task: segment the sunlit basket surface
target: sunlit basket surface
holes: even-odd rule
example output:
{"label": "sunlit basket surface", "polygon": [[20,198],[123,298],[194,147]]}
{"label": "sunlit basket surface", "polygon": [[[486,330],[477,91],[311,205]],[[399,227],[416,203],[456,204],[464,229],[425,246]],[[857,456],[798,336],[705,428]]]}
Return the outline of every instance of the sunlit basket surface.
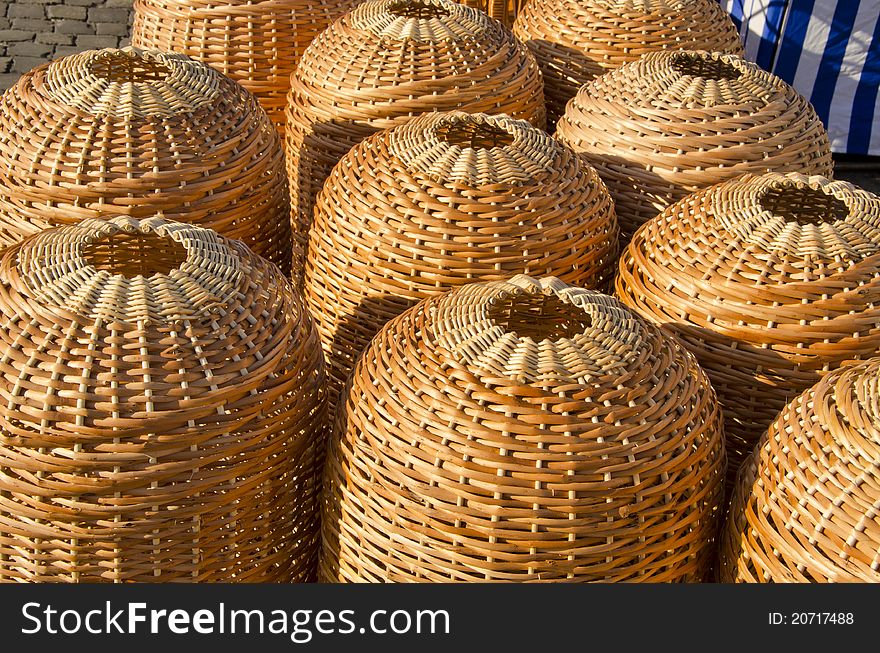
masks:
{"label": "sunlit basket surface", "polygon": [[612,201],[598,175],[571,150],[527,122],[504,117],[456,112],[430,114],[367,138],[349,152],[334,169],[317,201],[310,242],[305,288],[308,304],[317,319],[329,366],[331,404],[347,378],[355,358],[387,321],[425,297],[477,280],[498,280],[523,272],[536,276],[552,275],[581,286],[596,287],[608,282],[615,271],[618,239]]}
{"label": "sunlit basket surface", "polygon": [[545,117],[541,76],[534,58],[499,22],[489,18],[484,12],[447,0],[374,0],[364,3],[332,25],[309,46],[293,78],[288,110],[287,151],[294,229],[294,274],[301,273],[315,197],[334,165],[349,149],[376,131],[401,124],[413,116],[427,112],[460,109],[470,112],[506,113],[544,127]]}
{"label": "sunlit basket surface", "polygon": [[140,47],[182,53],[205,62],[240,83],[255,95],[280,131],[284,131],[286,98],[290,85],[290,76],[305,49],[314,38],[334,20],[356,5],[358,0],[195,0],[135,0],[132,44]]}
{"label": "sunlit basket surface", "polygon": [[257,253],[290,270],[289,208],[281,139],[253,95],[208,66],[184,56],[129,48],[86,51],[44,64],[27,73],[0,98],[0,245],[8,245],[49,226],[75,223],[86,218],[116,216],[147,217],[161,212],[165,217],[211,228],[228,237],[243,240]]}
{"label": "sunlit basket surface", "polygon": [[537,58],[544,77],[549,124],[553,125],[564,112],[566,104],[584,84],[611,69],[637,59],[646,53],[658,50],[698,50],[715,51],[741,55],[743,50],[736,26],[717,0],[530,0],[519,11],[512,31],[527,45]]}
{"label": "sunlit basket surface", "polygon": [[731,477],[785,403],[816,382],[824,373],[850,359],[870,357],[880,351],[880,198],[846,183],[795,174],[770,174],[727,182],[694,194],[669,208],[639,231],[622,255],[616,289],[619,298],[642,315],[671,329],[694,354],[708,373],[724,409]]}
{"label": "sunlit basket surface", "polygon": [[319,466],[326,415],[321,352],[316,329],[288,280],[273,266],[236,241],[226,240],[210,230],[157,218],[114,217],[46,230],[6,250],[0,259],[0,559],[0,581],[116,582],[219,581],[252,582],[307,580],[314,575],[317,554]]}
{"label": "sunlit basket surface", "polygon": [[708,379],[685,348],[608,296],[567,285],[557,279],[518,276],[509,281],[475,283],[427,300],[388,323],[359,360],[336,424],[326,469],[320,578],[337,581],[681,581],[702,579],[714,557],[714,539],[723,487],[724,452],[720,412]]}
{"label": "sunlit basket surface", "polygon": [[663,208],[696,190],[750,172],[798,172],[831,176],[833,167],[826,131],[810,104],[785,82],[740,57],[711,53],[665,51],[646,54],[639,61],[624,65],[585,85],[568,106],[558,125],[556,136],[578,151],[598,170],[614,198],[623,237],[627,238],[644,222],[656,216]]}
{"label": "sunlit basket surface", "polygon": [[491,17],[502,22],[508,26],[512,25],[517,15],[521,10],[527,0],[458,0],[463,4],[485,11]]}
{"label": "sunlit basket surface", "polygon": [[727,582],[880,582],[880,521],[876,512],[880,499],[880,473],[878,469],[880,442],[880,359],[876,359],[830,373],[785,408],[741,470],[730,516],[723,536],[721,578]]}

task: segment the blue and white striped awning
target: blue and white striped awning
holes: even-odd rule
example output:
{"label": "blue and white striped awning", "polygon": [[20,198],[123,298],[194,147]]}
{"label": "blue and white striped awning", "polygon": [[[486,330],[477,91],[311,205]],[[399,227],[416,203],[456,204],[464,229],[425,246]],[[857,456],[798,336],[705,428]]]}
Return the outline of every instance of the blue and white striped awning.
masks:
{"label": "blue and white striped awning", "polygon": [[880,155],[880,104],[878,94],[880,83],[880,0],[720,0],[721,4],[728,10],[739,28],[745,45],[746,57],[792,84],[800,93],[808,97],[827,128],[833,152]]}

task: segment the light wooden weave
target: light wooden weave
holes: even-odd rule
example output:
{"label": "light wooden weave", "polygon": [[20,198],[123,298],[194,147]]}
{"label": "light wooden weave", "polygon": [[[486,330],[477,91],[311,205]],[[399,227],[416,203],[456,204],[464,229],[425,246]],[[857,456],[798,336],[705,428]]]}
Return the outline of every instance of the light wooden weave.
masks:
{"label": "light wooden weave", "polygon": [[727,582],[880,582],[880,472],[878,468],[880,437],[880,358],[830,373],[786,407],[742,468],[722,545],[721,578]]}
{"label": "light wooden weave", "polygon": [[374,132],[401,124],[416,114],[460,108],[471,113],[505,113],[543,128],[545,121],[541,76],[534,58],[503,26],[480,11],[448,0],[374,0],[364,3],[332,25],[309,46],[293,78],[288,110],[287,152],[294,230],[294,279],[301,278],[304,254],[315,197],[335,164],[352,147]]}
{"label": "light wooden weave", "polygon": [[810,104],[781,79],[734,55],[668,51],[649,53],[636,62],[626,64],[585,85],[568,106],[555,135],[581,153],[599,171],[614,199],[623,237],[628,239],[639,226],[688,193],[749,172],[798,172],[831,176],[833,166],[826,132]]}
{"label": "light wooden weave", "polygon": [[424,301],[387,324],[359,360],[336,424],[326,469],[320,578],[336,581],[681,581],[702,579],[714,557],[714,540],[723,488],[724,453],[720,412],[707,377],[684,348],[608,296],[570,286],[556,279],[518,276],[509,281],[476,283]]}
{"label": "light wooden weave", "polygon": [[549,124],[553,126],[564,113],[566,104],[584,84],[612,69],[655,50],[707,50],[742,55],[743,49],[735,24],[716,0],[530,0],[519,12],[513,27],[514,34],[525,43],[536,56],[544,78]]}
{"label": "light wooden weave", "polygon": [[132,44],[144,48],[182,53],[205,62],[238,82],[256,96],[280,132],[284,132],[286,98],[290,85],[290,76],[305,49],[314,38],[337,18],[357,4],[355,0],[135,0]]}
{"label": "light wooden weave", "polygon": [[499,280],[523,272],[534,275],[553,275],[577,285],[596,287],[610,281],[617,258],[617,231],[611,198],[595,171],[583,164],[574,152],[527,122],[504,117],[454,112],[430,114],[367,138],[345,155],[333,170],[317,200],[309,247],[305,292],[312,314],[316,316],[328,363],[331,406],[347,379],[355,359],[387,321],[424,298],[476,280]]}
{"label": "light wooden weave", "polygon": [[508,26],[512,26],[519,11],[521,11],[526,0],[458,0],[463,4],[485,11],[491,17],[499,21]]}
{"label": "light wooden weave", "polygon": [[0,261],[0,533],[0,581],[122,582],[135,581],[293,581],[311,579],[316,561],[318,528],[318,465],[322,458],[325,412],[322,361],[317,331],[288,280],[272,265],[212,231],[158,218],[138,219],[117,217],[47,230],[5,250]]}
{"label": "light wooden weave", "polygon": [[824,373],[851,359],[870,357],[880,351],[880,198],[846,183],[795,174],[770,174],[727,182],[699,192],[670,207],[639,230],[621,257],[616,289],[619,298],[646,318],[668,327],[693,352],[708,373],[724,409],[731,477],[785,403],[816,382]]}
{"label": "light wooden weave", "polygon": [[49,226],[75,223],[86,218],[122,215],[141,218],[160,213],[168,218],[209,227],[226,236],[245,241],[254,251],[289,271],[291,230],[281,139],[253,95],[210,67],[184,56],[128,48],[85,51],[40,66],[27,73],[0,98],[0,245],[8,245]]}

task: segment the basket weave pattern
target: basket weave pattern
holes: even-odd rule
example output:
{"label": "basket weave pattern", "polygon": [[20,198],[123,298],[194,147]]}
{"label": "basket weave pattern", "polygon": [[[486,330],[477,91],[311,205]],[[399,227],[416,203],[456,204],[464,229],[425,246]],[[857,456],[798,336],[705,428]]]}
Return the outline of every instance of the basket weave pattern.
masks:
{"label": "basket weave pattern", "polygon": [[598,175],[567,148],[523,120],[454,112],[430,114],[367,138],[349,152],[334,169],[317,201],[310,242],[305,287],[307,302],[318,323],[329,366],[331,405],[345,382],[357,356],[387,321],[425,297],[477,280],[497,280],[523,273],[554,276],[581,286],[596,287],[610,280],[617,257],[617,233],[612,201]]}
{"label": "basket weave pattern", "polygon": [[124,582],[135,581],[299,581],[311,578],[316,560],[318,528],[318,469],[325,416],[322,362],[317,332],[289,283],[273,265],[209,230],[155,218],[115,217],[47,230],[5,250],[0,261],[0,503],[0,581]]}
{"label": "basket weave pattern", "polygon": [[735,24],[716,0],[530,0],[519,12],[513,27],[514,34],[525,43],[535,55],[543,74],[548,112],[548,121],[552,126],[564,114],[566,104],[584,84],[612,69],[639,58],[646,53],[659,50],[703,50],[742,55],[743,49]]}
{"label": "basket weave pattern", "polygon": [[794,172],[832,176],[832,163],[827,133],[809,103],[782,80],[739,57],[707,52],[651,52],[635,63],[626,64],[584,86],[568,106],[555,135],[581,153],[598,170],[613,196],[623,236],[628,239],[637,228],[672,203],[695,191],[749,172]]}
{"label": "basket weave pattern", "polygon": [[287,151],[294,230],[294,278],[302,274],[305,248],[316,195],[335,164],[350,149],[372,133],[401,124],[413,116],[428,112],[461,109],[471,113],[505,113],[543,127],[545,123],[542,82],[534,57],[506,28],[480,11],[446,0],[374,0],[364,3],[336,22],[309,45],[293,78],[288,107]]}
{"label": "basket weave pattern", "polygon": [[696,356],[709,375],[724,409],[731,477],[787,401],[815,383],[826,372],[851,359],[872,357],[880,349],[880,198],[847,183],[789,173],[754,176],[721,184],[693,195],[672,206],[639,230],[622,256],[615,290],[623,302],[650,320],[668,327]]}
{"label": "basket weave pattern", "polygon": [[720,412],[707,378],[688,352],[610,297],[549,278],[539,281],[519,275],[510,281],[475,283],[420,303],[385,326],[358,362],[337,421],[326,468],[321,578],[336,581],[663,581],[700,580],[711,563],[715,528],[722,494],[724,459]]}
{"label": "basket weave pattern", "polygon": [[183,56],[131,49],[87,51],[45,64],[23,75],[0,99],[0,245],[9,245],[50,226],[75,223],[87,218],[121,216],[144,218],[160,212],[164,217],[212,228],[227,237],[243,240],[256,252],[289,271],[291,233],[281,139],[252,95],[210,67]]}
{"label": "basket weave pattern", "polygon": [[877,464],[880,439],[880,359],[832,372],[788,405],[781,413],[741,471],[722,546],[721,578],[728,582],[880,582],[880,523],[877,518],[877,507],[880,502],[880,476]]}
{"label": "basket weave pattern", "polygon": [[486,12],[489,16],[499,21],[508,26],[512,26],[517,15],[521,10],[527,0],[459,0],[462,4],[479,9]]}
{"label": "basket weave pattern", "polygon": [[290,75],[309,43],[334,20],[357,4],[356,0],[216,0],[135,0],[132,45],[144,48],[182,53],[206,63],[238,82],[256,96],[280,132],[284,132],[286,99],[290,84]]}

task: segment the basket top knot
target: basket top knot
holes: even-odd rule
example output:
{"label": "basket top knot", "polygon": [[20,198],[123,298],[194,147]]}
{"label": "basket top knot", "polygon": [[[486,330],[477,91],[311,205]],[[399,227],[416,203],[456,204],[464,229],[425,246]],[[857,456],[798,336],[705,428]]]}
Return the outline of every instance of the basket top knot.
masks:
{"label": "basket top knot", "polygon": [[359,5],[340,21],[347,21],[355,29],[367,32],[380,39],[409,40],[429,42],[452,40],[473,40],[488,32],[502,32],[500,24],[490,18],[485,13],[450,0],[372,0]]}
{"label": "basket top knot", "polygon": [[864,271],[871,279],[880,269],[880,262],[872,258],[880,252],[880,197],[842,181],[833,181],[819,175],[807,177],[798,173],[769,173],[761,175],[750,175],[716,185],[692,195],[669,207],[637,233],[630,247],[643,253],[642,257],[651,268],[662,267],[684,271],[684,276],[699,279],[724,278],[715,295],[731,293],[735,285],[759,286],[812,284],[815,293],[840,292],[839,281],[828,278],[863,264],[869,266]]}
{"label": "basket top knot", "polygon": [[472,284],[442,296],[430,305],[430,330],[423,330],[423,337],[432,345],[491,385],[527,384],[545,388],[575,387],[604,383],[616,387],[625,386],[651,365],[646,361],[666,357],[673,366],[673,359],[683,357],[679,347],[612,297],[566,284],[553,276],[538,280],[519,274],[508,281]]}
{"label": "basket top knot", "polygon": [[419,117],[385,133],[389,152],[410,171],[417,171],[440,183],[453,182],[475,187],[497,184],[526,184],[553,171],[564,146],[543,131],[522,120],[516,120],[505,115],[470,114],[458,111],[446,113],[434,113]]}
{"label": "basket top knot", "polygon": [[167,221],[159,217],[144,219],[117,217],[109,220],[87,219],[78,224],[44,231],[7,250],[0,261],[0,279],[28,303],[35,302],[45,309],[49,307],[77,321],[112,323],[173,323],[181,321],[210,321],[237,301],[248,272],[240,250],[211,230],[187,224]]}
{"label": "basket top knot", "polygon": [[[645,54],[639,60],[628,63],[597,78],[582,87],[572,102],[572,109],[586,111],[593,107],[600,108],[607,104],[625,107],[626,112],[648,122],[666,122],[670,113],[685,110],[707,110],[717,106],[719,115],[727,116],[731,113],[746,115],[750,112],[760,111],[773,102],[805,101],[783,80],[736,54],[695,51],[656,51]],[[687,122],[687,115],[675,115],[675,123]],[[712,120],[715,116],[707,116],[703,120]]]}
{"label": "basket top knot", "polygon": [[40,77],[39,81],[34,80],[34,87],[56,102],[93,115],[135,116],[183,112],[190,113],[216,102],[221,91],[222,76],[210,67],[181,54],[142,50],[134,47],[121,49],[92,50],[74,54],[54,61],[36,70]]}

